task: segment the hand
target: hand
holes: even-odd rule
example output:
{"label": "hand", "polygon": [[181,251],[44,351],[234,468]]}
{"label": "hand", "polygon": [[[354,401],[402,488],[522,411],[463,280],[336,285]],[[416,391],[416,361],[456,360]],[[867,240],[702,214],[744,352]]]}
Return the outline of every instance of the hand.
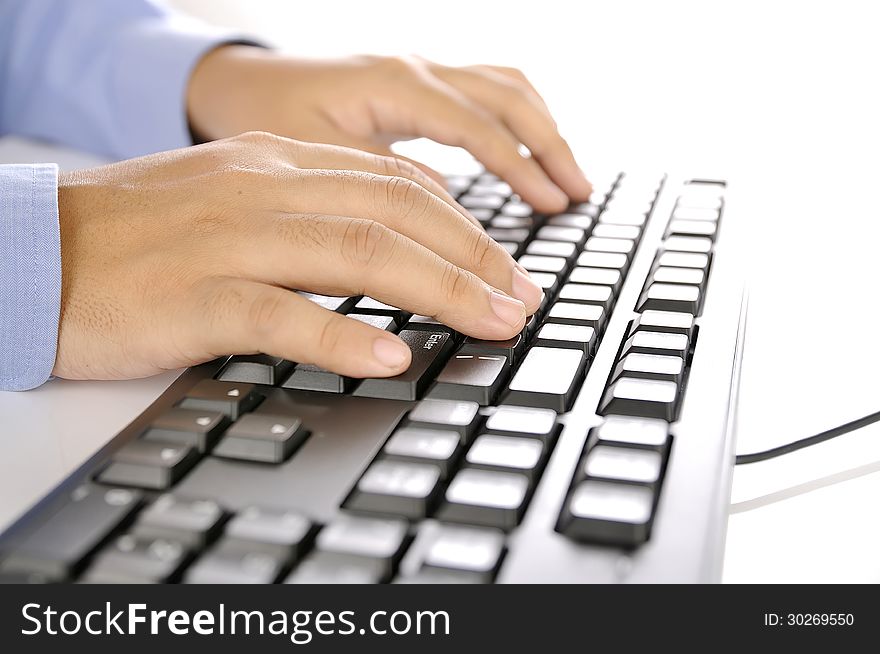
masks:
{"label": "hand", "polygon": [[[228,137],[254,128],[308,141],[341,144],[390,156],[390,143],[401,138],[425,136],[442,143],[464,147],[493,172],[509,182],[515,191],[539,211],[550,213],[563,211],[570,200],[587,200],[592,188],[578,167],[567,144],[559,134],[546,105],[522,73],[514,69],[486,66],[451,68],[415,58],[360,57],[332,61],[298,60],[255,47],[226,45],[208,54],[197,66],[190,80],[188,103],[190,120],[196,132],[208,139]],[[520,144],[527,146],[532,156],[524,158],[519,149]]]}
{"label": "hand", "polygon": [[62,302],[58,351],[54,374],[66,378],[128,378],[195,364],[226,354],[262,352],[356,377],[397,375],[409,366],[410,350],[397,336],[326,310],[288,289],[300,289],[335,295],[366,295],[417,313],[431,315],[462,332],[487,339],[508,339],[523,328],[526,316],[539,306],[542,293],[512,258],[461,211],[435,182],[406,162],[337,146],[307,144],[263,133],[252,134],[61,176],[59,191],[62,256]]}

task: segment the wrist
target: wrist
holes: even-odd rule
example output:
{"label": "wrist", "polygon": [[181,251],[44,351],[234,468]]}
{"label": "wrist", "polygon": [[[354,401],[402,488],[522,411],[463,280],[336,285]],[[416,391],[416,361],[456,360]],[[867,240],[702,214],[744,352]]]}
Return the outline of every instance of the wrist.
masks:
{"label": "wrist", "polygon": [[252,129],[259,129],[257,111],[262,101],[259,97],[264,86],[266,64],[276,59],[275,53],[263,48],[249,45],[227,44],[216,48],[205,54],[197,64],[190,78],[187,90],[187,114],[191,131],[197,142],[227,137]]}

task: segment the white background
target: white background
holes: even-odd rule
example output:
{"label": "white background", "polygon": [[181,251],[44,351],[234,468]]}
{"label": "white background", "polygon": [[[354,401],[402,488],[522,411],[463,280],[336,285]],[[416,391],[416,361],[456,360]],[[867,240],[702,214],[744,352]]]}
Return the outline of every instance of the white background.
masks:
{"label": "white background", "polygon": [[[501,63],[522,68],[544,94],[586,170],[619,166],[726,174],[749,200],[746,248],[750,280],[751,306],[740,410],[739,450],[754,451],[835,425],[879,409],[878,280],[880,109],[878,17],[870,2],[579,2],[574,0],[402,2],[379,1],[175,0],[175,5],[214,22],[252,32],[297,55],[318,57],[356,53],[419,54],[448,64]],[[826,487],[731,517],[725,579],[737,581],[880,580],[880,565],[873,556],[880,538],[874,506],[880,490],[880,427],[801,454],[736,471],[733,502],[747,500],[819,478]]]}

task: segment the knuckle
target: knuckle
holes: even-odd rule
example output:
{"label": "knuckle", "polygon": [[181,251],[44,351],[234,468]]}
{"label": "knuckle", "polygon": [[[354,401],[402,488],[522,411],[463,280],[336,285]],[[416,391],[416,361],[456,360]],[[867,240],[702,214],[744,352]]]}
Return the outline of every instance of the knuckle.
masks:
{"label": "knuckle", "polygon": [[248,145],[265,145],[277,142],[281,140],[281,137],[266,131],[256,130],[245,132],[233,138],[233,139]]}
{"label": "knuckle", "polygon": [[498,247],[495,242],[485,231],[474,229],[476,233],[471,250],[471,259],[474,263],[475,269],[480,272],[484,271],[494,263],[497,253]]}
{"label": "knuckle", "polygon": [[446,262],[440,280],[440,287],[439,291],[442,299],[447,305],[456,303],[462,301],[465,297],[469,284],[469,278],[467,273],[451,263]]}
{"label": "knuckle", "polygon": [[430,197],[427,191],[417,183],[404,177],[396,176],[390,176],[379,180],[376,200],[380,207],[386,213],[397,216],[421,215],[427,211],[430,203]]}
{"label": "knuckle", "polygon": [[306,248],[311,251],[323,252],[330,250],[330,236],[328,232],[328,220],[320,215],[308,214],[297,214],[293,215],[282,215],[277,218],[278,237],[283,242],[290,245],[293,250],[297,250],[301,248]]}
{"label": "knuckle", "polygon": [[349,221],[345,227],[342,237],[342,254],[356,269],[365,270],[374,270],[381,267],[388,259],[394,247],[394,232],[373,221],[357,219]]}
{"label": "knuckle", "polygon": [[334,352],[343,341],[344,330],[343,325],[343,321],[338,319],[332,315],[328,315],[323,320],[317,331],[317,348],[319,352],[326,353]]}
{"label": "knuckle", "polygon": [[417,167],[411,163],[403,160],[397,157],[377,155],[380,167],[386,175],[409,178],[419,177],[421,173]]}
{"label": "knuckle", "polygon": [[260,335],[265,335],[272,332],[281,322],[283,307],[282,296],[278,293],[274,293],[264,292],[257,295],[249,304],[247,318],[249,327],[256,333]]}
{"label": "knuckle", "polygon": [[380,59],[379,64],[385,74],[392,78],[404,78],[414,74],[414,63],[412,59],[404,56],[389,56]]}

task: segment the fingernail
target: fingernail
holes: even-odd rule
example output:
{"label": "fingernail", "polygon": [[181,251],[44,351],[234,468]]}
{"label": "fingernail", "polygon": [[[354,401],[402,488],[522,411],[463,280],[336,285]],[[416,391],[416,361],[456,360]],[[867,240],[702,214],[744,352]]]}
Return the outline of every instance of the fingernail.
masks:
{"label": "fingernail", "polygon": [[513,296],[522,301],[526,307],[535,307],[542,301],[543,291],[530,277],[525,269],[520,264],[516,264],[513,275],[512,286],[512,292]]}
{"label": "fingernail", "polygon": [[373,354],[376,360],[385,367],[392,369],[399,369],[405,365],[409,357],[410,353],[409,349],[404,343],[386,338],[377,338],[373,344]]}
{"label": "fingernail", "polygon": [[496,316],[512,327],[518,327],[525,321],[525,308],[522,302],[492,290],[490,294],[490,303]]}

